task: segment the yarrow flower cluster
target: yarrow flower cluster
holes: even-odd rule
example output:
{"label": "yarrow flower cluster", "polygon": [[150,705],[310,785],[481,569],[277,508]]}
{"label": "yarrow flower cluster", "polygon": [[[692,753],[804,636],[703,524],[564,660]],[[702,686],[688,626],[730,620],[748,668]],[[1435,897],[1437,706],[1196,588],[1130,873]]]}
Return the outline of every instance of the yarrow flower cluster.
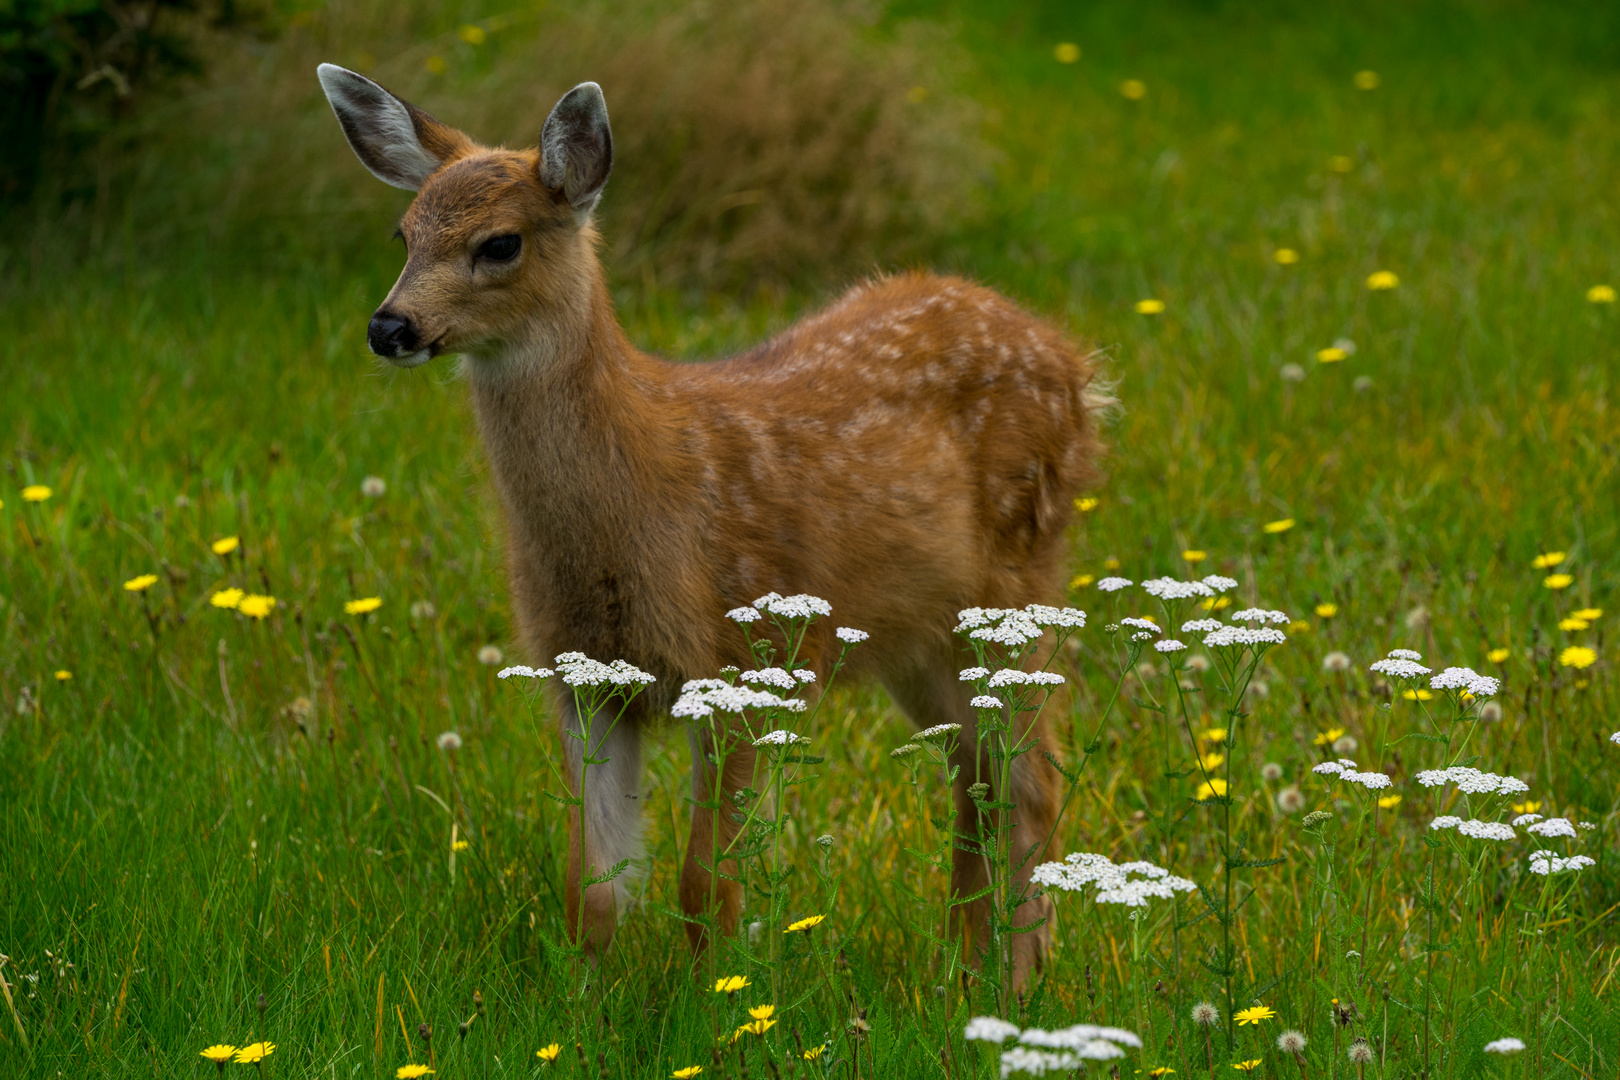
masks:
{"label": "yarrow flower cluster", "polygon": [[1566,818],[1556,817],[1530,824],[1527,828],[1528,832],[1547,838],[1564,837],[1574,838],[1577,834],[1574,824]]}
{"label": "yarrow flower cluster", "polygon": [[815,681],[815,673],[808,669],[797,669],[790,672],[777,666],[762,669],[739,672],[741,682],[766,685],[786,690],[796,690],[800,685]]}
{"label": "yarrow flower cluster", "polygon": [[1085,626],[1086,614],[1078,609],[1033,604],[1022,609],[970,608],[959,611],[956,632],[965,633],[971,638],[1017,648],[1038,640],[1046,628],[1075,629]]}
{"label": "yarrow flower cluster", "polygon": [[791,732],[779,729],[768,733],[755,740],[752,744],[756,747],[801,745],[809,743],[809,739]]}
{"label": "yarrow flower cluster", "polygon": [[1529,791],[1529,786],[1523,781],[1511,776],[1505,777],[1464,766],[1455,766],[1445,769],[1419,771],[1415,778],[1420,785],[1427,787],[1441,786],[1447,783],[1455,784],[1459,790],[1467,794],[1485,794],[1494,793],[1504,795],[1521,794]]}
{"label": "yarrow flower cluster", "polygon": [[1104,855],[1089,853],[1071,853],[1064,861],[1041,864],[1032,872],[1031,882],[1045,887],[1074,892],[1096,886],[1096,903],[1119,904],[1131,907],[1145,907],[1151,898],[1169,899],[1177,892],[1194,891],[1197,887],[1193,881],[1173,875],[1150,862],[1137,861],[1115,864]]}
{"label": "yarrow flower cluster", "polygon": [[1421,659],[1421,655],[1410,650],[1398,649],[1391,651],[1386,659],[1375,662],[1369,666],[1369,670],[1396,679],[1416,679],[1430,673],[1431,669],[1417,662]]}
{"label": "yarrow flower cluster", "polygon": [[1179,581],[1167,576],[1142,582],[1142,588],[1151,595],[1162,600],[1179,600],[1195,598],[1211,597],[1215,595],[1215,589],[1201,581]]}
{"label": "yarrow flower cluster", "polygon": [[1184,633],[1206,633],[1222,629],[1224,625],[1219,619],[1206,618],[1184,622],[1180,630]]}
{"label": "yarrow flower cluster", "polygon": [[838,639],[843,643],[852,645],[867,641],[870,636],[868,632],[849,627],[838,627],[835,633]]}
{"label": "yarrow flower cluster", "polygon": [[698,719],[710,717],[717,711],[729,713],[741,713],[748,710],[783,709],[792,712],[804,712],[807,704],[799,698],[784,698],[774,693],[745,686],[734,686],[717,679],[700,679],[687,682],[671,711],[673,717]]}
{"label": "yarrow flower cluster", "polygon": [[581,652],[566,652],[555,657],[558,672],[565,684],[572,686],[645,686],[655,681],[655,677],[621,659],[608,664],[591,659]]}
{"label": "yarrow flower cluster", "polygon": [[1096,582],[1096,588],[1104,592],[1115,592],[1129,587],[1135,584],[1131,580],[1115,576],[1110,576],[1103,578]]}
{"label": "yarrow flower cluster", "polygon": [[1058,673],[1042,670],[1026,672],[1018,669],[1004,668],[997,671],[988,678],[988,685],[993,688],[998,688],[1013,685],[1059,685],[1065,682],[1065,677]]}
{"label": "yarrow flower cluster", "polygon": [[1471,669],[1463,667],[1448,667],[1438,674],[1433,676],[1430,682],[1431,688],[1438,690],[1456,690],[1467,693],[1477,698],[1493,697],[1499,692],[1500,684],[1498,680],[1492,677],[1479,675]]}
{"label": "yarrow flower cluster", "polygon": [[497,673],[497,677],[503,680],[515,676],[538,679],[548,678],[555,673],[549,668],[536,668],[525,665],[514,665],[505,668]]}
{"label": "yarrow flower cluster", "polygon": [[759,611],[781,618],[794,619],[807,619],[817,616],[827,616],[831,614],[830,604],[821,598],[806,594],[798,594],[786,596],[771,592],[753,601],[753,607]]}
{"label": "yarrow flower cluster", "polygon": [[1158,651],[1166,654],[1178,651],[1184,650],[1187,646],[1178,640],[1170,639],[1164,639],[1155,643],[1154,648]]}
{"label": "yarrow flower cluster", "polygon": [[1106,1060],[1125,1057],[1123,1046],[1141,1048],[1141,1040],[1133,1033],[1122,1029],[1083,1024],[1053,1031],[1036,1028],[1021,1030],[1015,1025],[995,1017],[979,1016],[969,1021],[963,1032],[964,1039],[1004,1045],[1008,1040],[1017,1039],[1018,1044],[1003,1051],[1000,1058],[1000,1075],[1005,1078],[1017,1075],[1042,1076],[1050,1072],[1069,1072],[1079,1068],[1087,1060]]}
{"label": "yarrow flower cluster", "polygon": [[936,739],[943,739],[960,731],[961,725],[953,723],[948,723],[933,726],[918,732],[912,736],[912,742],[921,742]]}
{"label": "yarrow flower cluster", "polygon": [[1285,625],[1291,621],[1290,617],[1284,612],[1277,610],[1268,610],[1256,608],[1242,609],[1229,617],[1235,622],[1267,622]]}
{"label": "yarrow flower cluster", "polygon": [[1272,627],[1266,626],[1254,628],[1229,626],[1224,626],[1204,636],[1203,642],[1206,647],[1214,648],[1273,645],[1285,642],[1287,637],[1280,631]]}
{"label": "yarrow flower cluster", "polygon": [[1564,859],[1551,850],[1541,849],[1530,854],[1528,865],[1530,872],[1543,876],[1570,871],[1578,871],[1586,867],[1595,865],[1595,860],[1585,855],[1575,855]]}
{"label": "yarrow flower cluster", "polygon": [[1521,1052],[1526,1049],[1526,1045],[1521,1039],[1514,1037],[1505,1037],[1486,1044],[1483,1050],[1488,1053],[1508,1054]]}
{"label": "yarrow flower cluster", "polygon": [[1000,699],[990,695],[977,695],[971,699],[970,704],[972,708],[993,709],[998,709],[1002,708],[1004,704]]}

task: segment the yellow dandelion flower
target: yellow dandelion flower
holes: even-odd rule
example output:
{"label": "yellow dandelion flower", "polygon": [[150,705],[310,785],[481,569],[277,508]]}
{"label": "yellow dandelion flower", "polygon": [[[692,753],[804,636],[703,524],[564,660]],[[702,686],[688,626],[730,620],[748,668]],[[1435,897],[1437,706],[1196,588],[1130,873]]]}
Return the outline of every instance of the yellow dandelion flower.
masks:
{"label": "yellow dandelion flower", "polygon": [[1515,814],[1536,813],[1540,808],[1543,802],[1536,800],[1532,800],[1512,805],[1512,809]]}
{"label": "yellow dandelion flower", "polygon": [[1562,573],[1550,575],[1544,579],[1543,584],[1547,588],[1555,590],[1560,590],[1569,586],[1574,580],[1572,575]]}
{"label": "yellow dandelion flower", "polygon": [[1145,97],[1147,93],[1147,87],[1142,81],[1135,79],[1128,79],[1120,85],[1120,94],[1130,100],[1137,101]]}
{"label": "yellow dandelion flower", "polygon": [[536,1056],[542,1063],[549,1064],[554,1063],[558,1058],[562,1049],[559,1043],[552,1043],[536,1051]]}
{"label": "yellow dandelion flower", "polygon": [[227,555],[237,550],[241,544],[238,536],[233,535],[218,539],[210,545],[212,551],[216,554],[222,556]]}
{"label": "yellow dandelion flower", "polygon": [[1559,621],[1558,628],[1562,631],[1569,632],[1586,630],[1590,628],[1590,623],[1585,620],[1572,616]]}
{"label": "yellow dandelion flower", "polygon": [[1273,258],[1275,262],[1281,265],[1291,265],[1299,262],[1300,256],[1296,249],[1284,247],[1276,249],[1273,253]]}
{"label": "yellow dandelion flower", "polygon": [[1265,1020],[1273,1018],[1277,1015],[1275,1011],[1266,1005],[1259,1005],[1235,1012],[1232,1018],[1240,1025],[1256,1025]]}
{"label": "yellow dandelion flower", "polygon": [[468,850],[470,846],[470,842],[466,840],[455,840],[451,846],[451,851],[458,852]]}
{"label": "yellow dandelion flower", "polygon": [[1220,778],[1212,778],[1200,785],[1195,796],[1199,802],[1217,796],[1226,796],[1228,789],[1227,781]]}
{"label": "yellow dandelion flower", "polygon": [[1223,763],[1227,759],[1224,754],[1217,752],[1210,752],[1200,756],[1199,761],[1202,769],[1207,772],[1213,770]]}
{"label": "yellow dandelion flower", "polygon": [[48,500],[54,493],[50,487],[43,485],[29,485],[22,489],[21,496],[25,502],[42,502]]}
{"label": "yellow dandelion flower", "polygon": [[441,75],[447,70],[447,65],[443,57],[438,55],[431,55],[425,60],[424,65],[427,71],[436,75]]}
{"label": "yellow dandelion flower", "polygon": [[410,1080],[435,1073],[433,1069],[421,1064],[408,1064],[397,1068],[395,1075],[398,1080]]}
{"label": "yellow dandelion flower", "polygon": [[1597,653],[1592,648],[1581,646],[1574,646],[1564,649],[1559,655],[1559,662],[1561,666],[1574,668],[1578,670],[1587,668],[1595,663],[1597,659]]}
{"label": "yellow dandelion flower", "polygon": [[744,1034],[762,1035],[777,1023],[776,1020],[768,1019],[756,1019],[739,1026],[734,1033],[732,1041]]}
{"label": "yellow dandelion flower", "polygon": [[1095,579],[1093,575],[1089,574],[1080,574],[1071,579],[1069,587],[1076,590],[1086,587],[1092,584]]}
{"label": "yellow dandelion flower", "polygon": [[273,1053],[278,1045],[270,1042],[257,1042],[238,1049],[234,1061],[239,1064],[255,1064],[261,1062]]}
{"label": "yellow dandelion flower", "polygon": [[234,1057],[237,1050],[235,1046],[227,1044],[215,1044],[204,1049],[199,1052],[201,1056],[217,1064],[222,1065]]}
{"label": "yellow dandelion flower", "polygon": [[73,677],[72,671],[65,669],[59,669],[54,672],[54,677],[57,681],[62,682],[70,681]]}
{"label": "yellow dandelion flower", "polygon": [[1508,659],[1510,655],[1510,650],[1504,647],[1492,649],[1487,653],[1487,657],[1491,662],[1500,664]]}
{"label": "yellow dandelion flower", "polygon": [[730,995],[750,985],[750,981],[746,976],[736,975],[724,977],[717,980],[714,987],[714,992],[722,992]]}
{"label": "yellow dandelion flower", "polygon": [[154,574],[143,574],[128,580],[123,585],[124,590],[132,592],[142,592],[149,588],[158,581],[158,576]]}
{"label": "yellow dandelion flower", "polygon": [[486,32],[482,27],[467,23],[459,28],[458,35],[464,42],[475,47],[484,44],[486,37]]}
{"label": "yellow dandelion flower", "polygon": [[1432,700],[1434,696],[1432,692],[1427,689],[1418,688],[1416,689],[1408,689],[1403,692],[1402,696],[1405,700],[1414,701],[1427,701]]}
{"label": "yellow dandelion flower", "polygon": [[1228,730],[1223,727],[1212,727],[1200,732],[1198,736],[1201,740],[1212,743],[1217,744],[1224,742],[1228,734]]}
{"label": "yellow dandelion flower", "polygon": [[241,613],[250,617],[261,620],[269,614],[277,604],[277,600],[272,596],[256,594],[249,594],[241,597],[236,607]]}
{"label": "yellow dandelion flower", "polygon": [[1248,1072],[1252,1071],[1258,1067],[1261,1063],[1261,1059],[1252,1059],[1241,1062],[1235,1063],[1231,1066],[1236,1070]]}
{"label": "yellow dandelion flower", "polygon": [[1199,603],[1204,611],[1211,611],[1220,610],[1230,606],[1231,602],[1229,597],[1222,596],[1206,598]]}
{"label": "yellow dandelion flower", "polygon": [[344,607],[345,613],[351,615],[368,613],[377,610],[381,605],[380,597],[368,597],[345,602]]}
{"label": "yellow dandelion flower", "polygon": [[1319,733],[1313,738],[1313,744],[1319,746],[1330,745],[1345,734],[1345,729],[1341,727],[1335,727]]}
{"label": "yellow dandelion flower", "polygon": [[1345,349],[1330,346],[1317,351],[1316,357],[1319,362],[1324,364],[1344,361],[1349,355]]}
{"label": "yellow dandelion flower", "polygon": [[1353,83],[1358,89],[1369,91],[1377,88],[1381,82],[1379,74],[1370,70],[1357,71],[1353,77]]}
{"label": "yellow dandelion flower", "polygon": [[701,1065],[693,1065],[674,1071],[671,1075],[674,1080],[688,1080],[699,1075],[703,1071]]}
{"label": "yellow dandelion flower", "polygon": [[227,609],[233,609],[237,608],[245,595],[242,589],[233,587],[214,592],[210,598],[211,605],[218,608]]}
{"label": "yellow dandelion flower", "polygon": [[763,1020],[768,1019],[773,1015],[775,1010],[774,1005],[765,1005],[750,1007],[748,1011],[750,1016],[756,1020]]}
{"label": "yellow dandelion flower", "polygon": [[1268,534],[1280,534],[1290,530],[1294,527],[1296,523],[1295,519],[1289,518],[1285,518],[1265,523],[1262,526],[1262,532]]}
{"label": "yellow dandelion flower", "polygon": [[1348,173],[1354,168],[1354,162],[1352,158],[1342,155],[1336,155],[1329,158],[1329,166],[1332,171],[1342,174]]}
{"label": "yellow dandelion flower", "polygon": [[1571,617],[1591,622],[1601,618],[1603,613],[1603,609],[1593,608],[1584,608],[1571,613]]}
{"label": "yellow dandelion flower", "polygon": [[1616,302],[1617,296],[1616,290],[1612,286],[1600,284],[1593,286],[1587,290],[1585,295],[1588,302],[1596,304],[1611,304]]}
{"label": "yellow dandelion flower", "polygon": [[804,1050],[801,1056],[803,1060],[816,1060],[823,1054],[826,1048],[827,1044],[823,1043],[811,1048]]}
{"label": "yellow dandelion flower", "polygon": [[1087,497],[1075,498],[1073,505],[1077,511],[1084,512],[1089,512],[1097,508],[1100,500],[1095,497]]}
{"label": "yellow dandelion flower", "polygon": [[1147,298],[1136,302],[1134,306],[1136,312],[1140,314],[1151,315],[1162,313],[1166,310],[1166,305],[1161,299]]}
{"label": "yellow dandelion flower", "polygon": [[1054,57],[1059,63],[1072,64],[1078,61],[1081,55],[1081,49],[1077,44],[1070,42],[1061,42],[1054,48]]}
{"label": "yellow dandelion flower", "polygon": [[1330,619],[1337,615],[1339,609],[1337,605],[1332,603],[1324,603],[1316,605],[1314,609],[1315,614],[1319,617],[1325,619]]}
{"label": "yellow dandelion flower", "polygon": [[791,933],[808,931],[820,925],[825,919],[826,915],[813,915],[792,923],[787,927],[784,933]]}
{"label": "yellow dandelion flower", "polygon": [[1103,564],[1105,569],[1112,571],[1120,569],[1121,563],[1117,557],[1109,557],[1105,559]]}
{"label": "yellow dandelion flower", "polygon": [[1385,270],[1380,270],[1370,274],[1366,280],[1366,288],[1376,291],[1392,290],[1399,285],[1399,278],[1395,273]]}
{"label": "yellow dandelion flower", "polygon": [[1161,1066],[1148,1071],[1148,1076],[1157,1078],[1176,1073],[1175,1069],[1169,1067]]}
{"label": "yellow dandelion flower", "polygon": [[1190,549],[1182,551],[1182,557],[1186,562],[1195,563],[1203,561],[1208,558],[1208,552],[1201,550]]}
{"label": "yellow dandelion flower", "polygon": [[1294,620],[1289,623],[1287,628],[1290,633],[1301,633],[1310,631],[1312,627],[1310,623],[1298,620]]}
{"label": "yellow dandelion flower", "polygon": [[1536,569],[1547,569],[1560,565],[1569,557],[1566,551],[1554,551],[1538,555],[1532,561],[1532,567]]}
{"label": "yellow dandelion flower", "polygon": [[1393,794],[1381,797],[1377,801],[1377,805],[1382,809],[1393,809],[1401,803],[1403,796],[1399,794]]}

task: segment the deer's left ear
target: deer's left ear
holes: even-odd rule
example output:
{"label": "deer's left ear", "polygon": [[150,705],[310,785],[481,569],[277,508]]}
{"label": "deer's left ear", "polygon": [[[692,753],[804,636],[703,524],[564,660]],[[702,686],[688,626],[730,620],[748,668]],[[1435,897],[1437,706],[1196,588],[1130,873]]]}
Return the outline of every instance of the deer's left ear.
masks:
{"label": "deer's left ear", "polygon": [[545,122],[540,139],[540,181],[547,188],[562,193],[582,222],[593,209],[610,174],[613,162],[612,138],[604,96],[598,84],[586,81],[568,92],[555,106]]}
{"label": "deer's left ear", "polygon": [[393,186],[414,191],[439,167],[465,154],[473,145],[470,138],[396,97],[376,83],[355,72],[325,62],[316,69],[321,85],[350,145],[359,159],[376,177]]}

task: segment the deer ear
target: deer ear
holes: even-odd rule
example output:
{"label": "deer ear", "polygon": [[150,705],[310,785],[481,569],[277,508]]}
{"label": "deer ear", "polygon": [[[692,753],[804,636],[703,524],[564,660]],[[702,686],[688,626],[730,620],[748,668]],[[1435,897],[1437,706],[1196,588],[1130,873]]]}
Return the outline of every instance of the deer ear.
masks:
{"label": "deer ear", "polygon": [[582,220],[593,209],[610,174],[613,162],[612,136],[604,97],[598,84],[586,81],[568,92],[556,105],[545,122],[540,139],[540,181],[549,189],[561,192]]}
{"label": "deer ear", "polygon": [[469,138],[389,93],[383,87],[359,74],[325,62],[317,68],[318,79],[353,151],[372,174],[391,186],[416,191],[431,173],[472,148]]}

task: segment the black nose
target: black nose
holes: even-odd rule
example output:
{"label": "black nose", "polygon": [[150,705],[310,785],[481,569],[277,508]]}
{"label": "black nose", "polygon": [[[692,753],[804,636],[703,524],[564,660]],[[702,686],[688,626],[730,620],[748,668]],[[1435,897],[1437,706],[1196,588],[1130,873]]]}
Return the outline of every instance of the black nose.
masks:
{"label": "black nose", "polygon": [[378,310],[371,319],[368,329],[368,346],[375,355],[386,357],[399,357],[418,351],[419,345],[417,332],[411,321],[386,310]]}

